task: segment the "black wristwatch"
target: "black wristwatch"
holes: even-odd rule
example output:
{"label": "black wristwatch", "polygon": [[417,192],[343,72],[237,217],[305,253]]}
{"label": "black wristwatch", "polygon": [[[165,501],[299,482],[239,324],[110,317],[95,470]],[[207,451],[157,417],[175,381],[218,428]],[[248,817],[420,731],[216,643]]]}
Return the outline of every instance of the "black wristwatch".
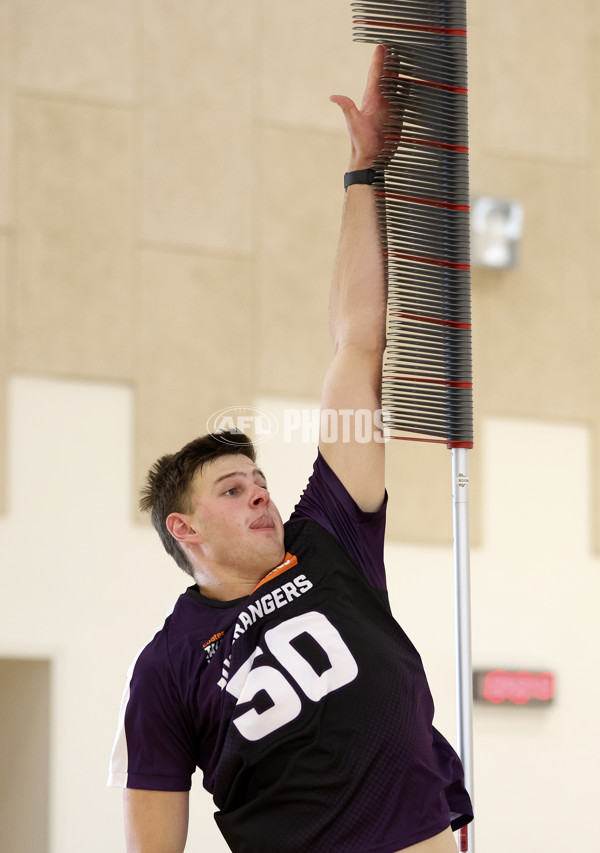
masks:
{"label": "black wristwatch", "polygon": [[377,173],[373,168],[346,172],[344,176],[344,189],[346,190],[352,184],[373,184]]}

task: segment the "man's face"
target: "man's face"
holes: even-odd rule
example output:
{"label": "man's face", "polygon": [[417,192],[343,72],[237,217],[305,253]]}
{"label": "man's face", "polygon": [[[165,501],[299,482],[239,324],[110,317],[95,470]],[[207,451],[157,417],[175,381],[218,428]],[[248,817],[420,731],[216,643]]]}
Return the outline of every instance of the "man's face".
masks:
{"label": "man's face", "polygon": [[277,508],[271,501],[264,475],[247,456],[236,454],[222,456],[204,466],[201,472],[197,473],[193,481],[191,522],[201,537],[203,551],[210,564],[231,577],[224,578],[258,583],[266,573],[282,561],[285,553],[283,524]]}

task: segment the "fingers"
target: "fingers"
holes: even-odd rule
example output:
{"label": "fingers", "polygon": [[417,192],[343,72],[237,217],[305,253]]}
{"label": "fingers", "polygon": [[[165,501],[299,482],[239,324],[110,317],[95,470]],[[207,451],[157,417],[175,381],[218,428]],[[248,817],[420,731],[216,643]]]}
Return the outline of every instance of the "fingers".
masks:
{"label": "fingers", "polygon": [[348,97],[339,95],[330,95],[330,101],[337,104],[341,109],[344,115],[348,129],[352,136],[356,123],[360,118],[360,112],[353,100]]}
{"label": "fingers", "polygon": [[368,90],[378,87],[379,81],[382,74],[385,56],[385,48],[383,44],[378,44],[375,49],[372,57],[368,72],[366,88]]}
{"label": "fingers", "polygon": [[362,103],[362,108],[380,97],[380,81],[383,71],[386,50],[383,44],[378,44],[373,54],[369,68],[365,90]]}
{"label": "fingers", "polygon": [[346,96],[338,95],[330,95],[330,101],[337,104],[341,108],[345,115],[354,111],[358,112],[356,105],[352,99]]}
{"label": "fingers", "polygon": [[[382,124],[385,117],[387,104],[382,97],[380,89],[380,83],[385,57],[385,49],[383,45],[378,44],[373,54],[369,69],[365,91],[360,110],[351,98],[341,95],[331,95],[330,101],[337,104],[343,112],[352,145],[352,158],[353,168],[361,168],[370,166],[379,155],[382,145]],[[357,165],[363,163],[367,165]]]}
{"label": "fingers", "polygon": [[[365,90],[361,107],[362,111],[366,105],[373,104],[380,96],[380,81],[383,71],[386,49],[384,45],[378,43],[373,54],[369,68]],[[345,96],[337,95],[331,95],[330,100],[340,106],[347,118],[350,114],[360,112],[353,100]]]}

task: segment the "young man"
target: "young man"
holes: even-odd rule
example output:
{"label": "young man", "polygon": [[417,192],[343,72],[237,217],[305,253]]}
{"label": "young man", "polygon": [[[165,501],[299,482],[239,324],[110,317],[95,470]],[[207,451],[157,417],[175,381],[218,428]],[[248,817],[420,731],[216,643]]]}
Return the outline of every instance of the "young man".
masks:
{"label": "young man", "polygon": [[[391,615],[384,587],[383,542],[385,521],[384,444],[376,427],[385,336],[386,285],[372,187],[362,182],[381,152],[386,105],[379,88],[385,49],[376,48],[361,109],[342,95],[331,98],[344,111],[351,142],[350,171],[357,182],[349,185],[331,296],[331,328],[335,352],[323,386],[322,407],[340,413],[339,442],[321,442],[314,472],[290,520],[283,525],[247,437],[233,433],[198,438],[176,454],[161,458],[150,472],[142,503],[151,513],[165,547],[196,582],[177,602],[172,615],[135,662],[125,695],[109,781],[124,787],[128,853],[182,853],[186,843],[190,778],[198,765],[218,809],[216,820],[231,849],[237,853],[383,853],[451,853],[457,849],[451,832],[471,819],[471,804],[463,786],[460,759],[432,725],[433,706],[418,653]],[[354,424],[344,431],[341,419],[362,409],[373,414],[373,441],[354,441]]]}

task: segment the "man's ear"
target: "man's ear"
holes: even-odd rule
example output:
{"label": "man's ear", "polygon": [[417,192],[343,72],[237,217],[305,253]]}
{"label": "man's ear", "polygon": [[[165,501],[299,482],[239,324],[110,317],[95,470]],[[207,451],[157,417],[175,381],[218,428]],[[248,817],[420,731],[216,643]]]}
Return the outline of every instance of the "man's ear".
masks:
{"label": "man's ear", "polygon": [[172,536],[179,542],[191,544],[197,544],[202,542],[201,536],[189,523],[189,516],[183,513],[173,512],[167,516],[166,523],[167,528]]}

